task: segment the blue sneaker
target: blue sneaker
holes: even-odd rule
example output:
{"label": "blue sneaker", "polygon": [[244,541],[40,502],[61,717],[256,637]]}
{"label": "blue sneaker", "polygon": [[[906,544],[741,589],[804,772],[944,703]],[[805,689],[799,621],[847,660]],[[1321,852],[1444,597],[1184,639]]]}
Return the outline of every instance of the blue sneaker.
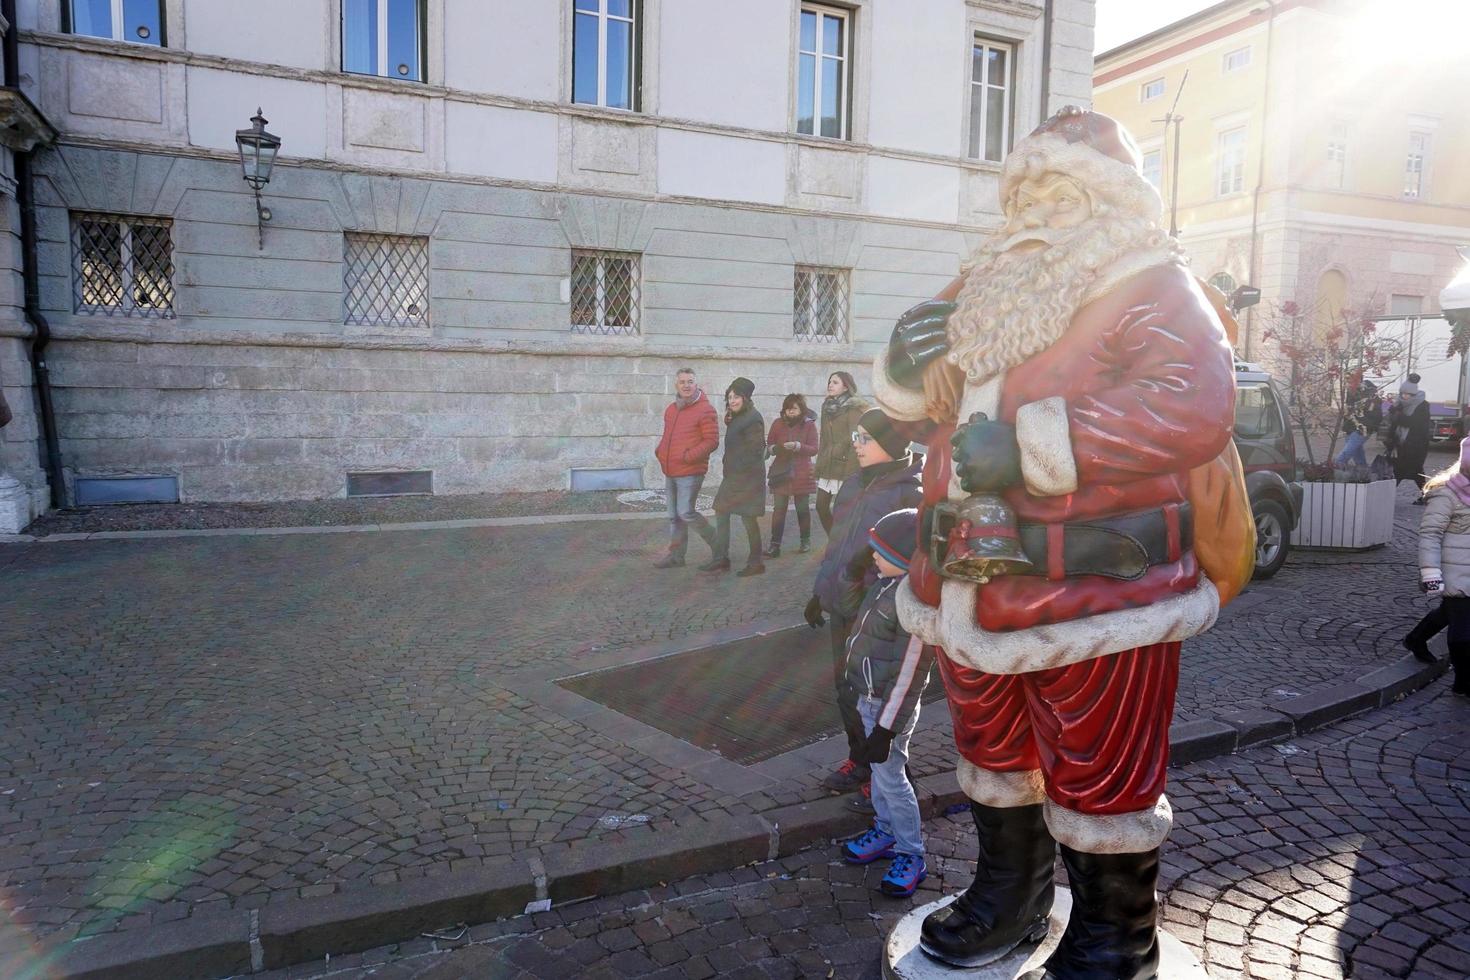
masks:
{"label": "blue sneaker", "polygon": [[880,832],[875,828],[871,828],[856,839],[846,842],[842,849],[845,860],[849,863],[858,864],[867,864],[883,858],[892,856],[896,840],[893,836]]}
{"label": "blue sneaker", "polygon": [[880,889],[884,894],[896,897],[910,897],[927,875],[926,865],[923,856],[899,853],[894,858],[887,872],[880,883]]}

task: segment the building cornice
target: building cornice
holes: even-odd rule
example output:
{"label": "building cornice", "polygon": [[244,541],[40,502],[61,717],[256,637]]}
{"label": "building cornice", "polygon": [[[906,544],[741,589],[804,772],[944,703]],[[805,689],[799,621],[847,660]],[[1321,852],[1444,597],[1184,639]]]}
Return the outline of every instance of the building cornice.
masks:
{"label": "building cornice", "polygon": [[16,152],[28,152],[40,145],[51,145],[57,138],[57,131],[25,94],[18,89],[10,87],[0,87],[0,144]]}

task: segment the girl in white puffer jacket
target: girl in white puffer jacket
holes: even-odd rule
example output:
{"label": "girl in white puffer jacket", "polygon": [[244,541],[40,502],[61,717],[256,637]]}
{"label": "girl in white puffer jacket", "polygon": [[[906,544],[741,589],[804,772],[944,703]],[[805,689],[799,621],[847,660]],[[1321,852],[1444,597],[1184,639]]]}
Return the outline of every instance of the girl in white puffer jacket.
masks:
{"label": "girl in white puffer jacket", "polygon": [[1426,504],[1420,527],[1419,560],[1422,591],[1441,596],[1441,608],[1448,623],[1448,645],[1454,673],[1453,693],[1470,698],[1470,436],[1460,443],[1460,459],[1455,465],[1434,476],[1425,486]]}

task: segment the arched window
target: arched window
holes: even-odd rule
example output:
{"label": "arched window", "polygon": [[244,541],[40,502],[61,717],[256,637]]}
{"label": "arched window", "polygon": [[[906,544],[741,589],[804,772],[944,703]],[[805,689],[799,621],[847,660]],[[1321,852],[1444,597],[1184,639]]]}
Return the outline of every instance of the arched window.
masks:
{"label": "arched window", "polygon": [[1208,282],[1223,293],[1228,298],[1232,296],[1238,285],[1234,278],[1225,272],[1220,272],[1209,278]]}

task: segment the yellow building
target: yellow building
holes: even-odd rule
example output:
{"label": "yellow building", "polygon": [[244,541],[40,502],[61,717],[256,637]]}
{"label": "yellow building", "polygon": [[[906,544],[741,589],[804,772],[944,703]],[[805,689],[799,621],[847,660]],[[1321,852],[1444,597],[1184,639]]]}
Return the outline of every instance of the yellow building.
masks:
{"label": "yellow building", "polygon": [[[1093,107],[1120,120],[1138,139],[1148,175],[1164,197],[1166,222],[1177,186],[1176,227],[1198,274],[1227,289],[1246,282],[1262,288],[1261,306],[1243,318],[1242,355],[1269,359],[1272,353],[1260,338],[1270,305],[1291,300],[1323,321],[1345,305],[1398,314],[1437,312],[1437,295],[1461,264],[1454,245],[1470,243],[1470,63],[1462,54],[1470,2],[1438,0],[1227,0],[1096,57]],[[1178,116],[1178,154],[1167,115]],[[1441,10],[1452,24],[1422,15]]]}

